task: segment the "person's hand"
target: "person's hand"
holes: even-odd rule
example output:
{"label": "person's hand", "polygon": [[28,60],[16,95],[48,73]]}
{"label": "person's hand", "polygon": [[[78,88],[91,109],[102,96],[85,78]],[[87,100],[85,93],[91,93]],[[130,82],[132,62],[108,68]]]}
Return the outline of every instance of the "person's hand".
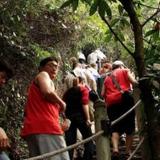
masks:
{"label": "person's hand", "polygon": [[86,121],[87,126],[89,126],[89,128],[92,124],[93,123],[89,120]]}
{"label": "person's hand", "polygon": [[62,127],[62,129],[64,132],[68,130],[70,126],[71,122],[69,119],[64,119],[64,120],[61,127]]}
{"label": "person's hand", "polygon": [[0,150],[3,150],[9,147],[10,147],[9,140],[4,130],[0,127]]}

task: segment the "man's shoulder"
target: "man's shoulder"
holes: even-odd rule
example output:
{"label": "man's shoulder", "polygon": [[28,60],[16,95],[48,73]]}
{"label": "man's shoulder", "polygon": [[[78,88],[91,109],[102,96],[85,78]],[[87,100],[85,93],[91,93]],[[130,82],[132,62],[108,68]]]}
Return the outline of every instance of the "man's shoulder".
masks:
{"label": "man's shoulder", "polygon": [[36,79],[38,77],[49,77],[49,75],[46,71],[42,71],[40,72],[36,75]]}

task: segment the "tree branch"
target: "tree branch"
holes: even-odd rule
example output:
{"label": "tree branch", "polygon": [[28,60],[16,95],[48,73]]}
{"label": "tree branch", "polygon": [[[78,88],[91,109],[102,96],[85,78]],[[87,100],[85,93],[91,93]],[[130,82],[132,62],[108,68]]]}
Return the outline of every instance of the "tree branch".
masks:
{"label": "tree branch", "polygon": [[160,9],[158,9],[155,13],[146,20],[142,25],[143,28],[154,16],[156,16],[160,11]]}
{"label": "tree branch", "polygon": [[134,34],[134,40],[135,46],[134,57],[133,55],[137,68],[137,70],[139,77],[143,77],[146,73],[145,65],[144,60],[144,49],[143,40],[142,27],[139,20],[137,13],[136,15],[135,7],[133,3],[133,0],[119,0],[120,2],[123,6],[126,11],[127,12],[130,19],[131,27],[132,25],[132,30]]}
{"label": "tree branch", "polygon": [[154,7],[144,4],[140,2],[136,2],[133,4],[138,4],[145,7],[152,9],[156,9],[157,10],[159,8],[155,7]]}
{"label": "tree branch", "polygon": [[113,34],[118,40],[123,47],[127,50],[129,54],[133,56],[133,52],[130,51],[128,47],[127,49],[127,47],[121,40],[114,31],[107,20],[106,21],[105,17],[101,17],[101,18],[109,28],[110,30]]}

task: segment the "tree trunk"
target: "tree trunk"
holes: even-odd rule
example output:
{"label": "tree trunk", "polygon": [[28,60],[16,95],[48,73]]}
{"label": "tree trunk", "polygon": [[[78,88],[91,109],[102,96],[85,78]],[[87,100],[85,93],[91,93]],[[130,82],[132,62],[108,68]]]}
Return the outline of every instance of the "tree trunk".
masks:
{"label": "tree trunk", "polygon": [[[146,116],[147,120],[146,129],[147,132],[145,138],[145,142],[143,143],[147,144],[147,146],[148,150],[145,153],[145,160],[159,160],[160,158],[160,138],[158,135],[160,132],[160,128],[157,122],[156,117],[154,102],[150,82],[149,80],[145,80],[140,82],[140,85],[142,100],[144,104],[144,109]],[[119,0],[122,4],[124,7],[130,18],[130,20],[134,34],[135,51],[133,55],[137,68],[138,74],[140,78],[144,77],[146,74],[146,72],[144,60],[144,46],[143,42],[142,25],[141,25],[134,9],[133,1],[131,0]]]}
{"label": "tree trunk", "polygon": [[148,148],[148,150],[144,150],[144,160],[160,160],[160,127],[158,123],[157,117],[157,113],[155,109],[155,106],[153,96],[151,92],[150,81],[148,80],[142,80],[144,81],[140,81],[140,89],[141,89],[143,93],[141,98],[142,98],[144,105],[144,109],[146,116],[147,121],[146,122],[145,130],[144,131],[148,132],[147,133],[145,137],[146,139],[144,143],[145,143],[146,146],[148,143],[148,147],[144,146],[143,145],[144,149]]}

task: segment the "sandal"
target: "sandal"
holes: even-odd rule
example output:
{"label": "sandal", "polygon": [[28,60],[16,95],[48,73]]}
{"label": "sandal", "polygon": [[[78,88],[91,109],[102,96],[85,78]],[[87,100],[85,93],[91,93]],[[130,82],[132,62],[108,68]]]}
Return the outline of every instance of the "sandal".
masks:
{"label": "sandal", "polygon": [[120,154],[119,156],[119,152],[114,151],[112,154],[112,160],[119,160]]}

